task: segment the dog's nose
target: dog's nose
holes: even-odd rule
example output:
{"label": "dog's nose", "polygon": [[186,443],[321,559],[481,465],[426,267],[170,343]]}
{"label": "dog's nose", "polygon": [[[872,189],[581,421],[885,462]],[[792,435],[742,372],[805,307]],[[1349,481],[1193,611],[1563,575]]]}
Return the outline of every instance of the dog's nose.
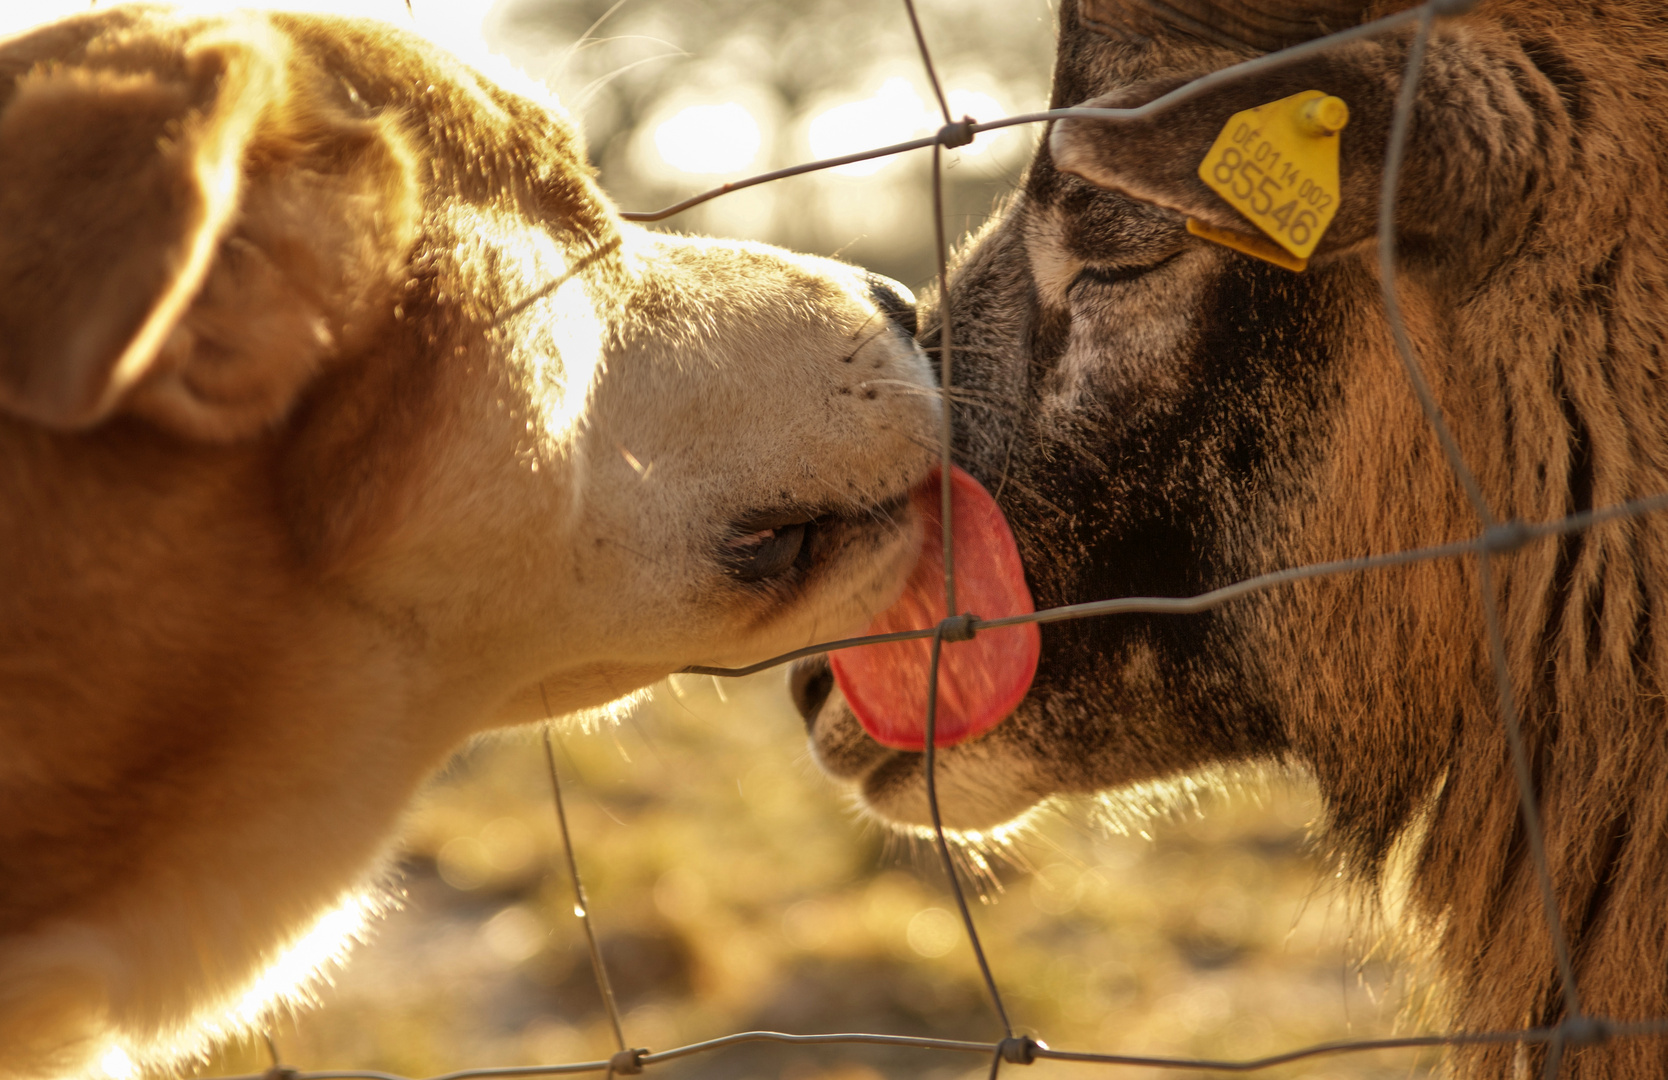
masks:
{"label": "dog's nose", "polygon": [[877,274],[869,273],[866,280],[872,299],[891,322],[912,339],[917,333],[916,303],[914,295],[907,287],[892,279]]}
{"label": "dog's nose", "polygon": [[790,668],[789,685],[791,695],[796,706],[808,728],[812,726],[834,687],[834,680],[830,666],[824,656],[817,656],[795,662]]}

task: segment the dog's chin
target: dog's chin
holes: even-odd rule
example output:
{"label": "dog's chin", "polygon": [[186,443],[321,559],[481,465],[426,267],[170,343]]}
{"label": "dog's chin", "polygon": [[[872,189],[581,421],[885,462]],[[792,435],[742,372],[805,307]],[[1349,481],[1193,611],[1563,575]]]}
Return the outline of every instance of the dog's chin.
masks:
{"label": "dog's chin", "polygon": [[[923,753],[891,749],[870,738],[836,689],[808,722],[810,749],[823,773],[850,786],[863,809],[875,818],[899,829],[915,830],[932,825],[927,796]],[[985,833],[1020,819],[1048,795],[1019,748],[1008,743],[1000,726],[979,738],[938,750],[935,756],[935,783],[942,822],[947,829],[962,833]]]}

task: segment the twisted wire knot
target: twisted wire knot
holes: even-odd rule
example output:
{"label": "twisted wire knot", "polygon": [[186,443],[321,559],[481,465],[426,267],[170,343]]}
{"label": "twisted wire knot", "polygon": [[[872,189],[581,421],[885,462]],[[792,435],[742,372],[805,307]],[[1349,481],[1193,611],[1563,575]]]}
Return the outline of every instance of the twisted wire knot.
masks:
{"label": "twisted wire knot", "polygon": [[937,143],[946,148],[956,148],[971,143],[975,137],[973,128],[977,122],[971,116],[965,116],[959,121],[949,123],[940,128],[936,136]]}
{"label": "twisted wire knot", "polygon": [[648,1052],[646,1048],[636,1048],[634,1049],[623,1049],[613,1054],[609,1060],[608,1071],[609,1075],[637,1075],[643,1072],[642,1056]]}
{"label": "twisted wire knot", "polygon": [[998,1043],[998,1053],[1004,1062],[1015,1064],[1029,1065],[1035,1061],[1035,1052],[1040,1044],[1028,1036],[1009,1036]]}

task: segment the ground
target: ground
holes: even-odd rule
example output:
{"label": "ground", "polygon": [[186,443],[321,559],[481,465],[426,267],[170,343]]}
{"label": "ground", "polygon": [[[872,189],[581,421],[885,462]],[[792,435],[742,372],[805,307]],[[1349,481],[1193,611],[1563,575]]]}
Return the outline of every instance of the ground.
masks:
{"label": "ground", "polygon": [[[680,678],[616,726],[562,732],[559,753],[576,847],[632,1045],[661,1049],[741,1030],[868,1031],[986,1040],[1000,1036],[936,863],[925,846],[896,839],[858,818],[843,795],[816,774],[778,673],[716,687],[708,678]],[[1349,906],[1305,836],[1316,803],[1300,784],[1280,782],[1248,795],[1202,797],[1200,810],[1151,821],[1128,837],[1110,832],[1087,804],[1047,815],[972,884],[986,895],[973,908],[1015,1025],[1056,1047],[1147,1054],[1249,1057],[1332,1039],[1394,1032],[1403,994],[1364,939],[1350,937]],[[478,743],[432,783],[413,813],[400,870],[404,900],[309,1011],[274,1032],[287,1064],[303,1068],[362,1067],[419,1075],[472,1067],[599,1059],[613,1050],[562,860],[542,751],[534,732],[521,731]],[[655,1067],[667,1080],[863,1080],[984,1076],[989,1063],[971,1056],[898,1048],[750,1047]],[[1424,1075],[1430,1057],[1400,1052],[1318,1060],[1261,1076],[1399,1079]],[[1180,1073],[1042,1062],[1028,1075],[1125,1080]],[[202,1074],[260,1069],[263,1049],[235,1046]]]}

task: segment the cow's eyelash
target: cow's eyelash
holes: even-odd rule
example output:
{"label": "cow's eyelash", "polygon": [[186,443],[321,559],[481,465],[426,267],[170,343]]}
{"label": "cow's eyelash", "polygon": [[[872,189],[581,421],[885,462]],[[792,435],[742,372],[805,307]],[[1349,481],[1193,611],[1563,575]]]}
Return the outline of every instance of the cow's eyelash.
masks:
{"label": "cow's eyelash", "polygon": [[1162,268],[1174,260],[1179,253],[1173,253],[1153,263],[1111,266],[1085,266],[1075,275],[1069,288],[1074,288],[1081,284],[1088,283],[1111,286],[1132,282]]}

